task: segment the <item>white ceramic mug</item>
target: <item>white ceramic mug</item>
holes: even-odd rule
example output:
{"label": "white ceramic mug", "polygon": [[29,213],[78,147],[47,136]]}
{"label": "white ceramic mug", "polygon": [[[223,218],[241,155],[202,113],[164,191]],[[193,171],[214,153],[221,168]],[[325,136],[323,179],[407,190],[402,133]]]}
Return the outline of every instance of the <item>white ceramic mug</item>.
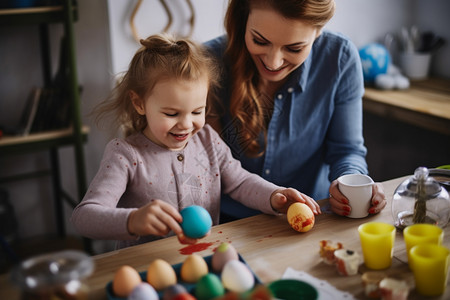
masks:
{"label": "white ceramic mug", "polygon": [[368,175],[358,174],[347,174],[349,175],[344,175],[338,178],[338,186],[341,193],[349,200],[349,204],[351,208],[351,211],[348,217],[353,218],[361,218],[365,217],[369,214],[368,210],[369,210],[371,204],[372,192],[372,186],[374,185],[374,181]]}
{"label": "white ceramic mug", "polygon": [[409,78],[413,80],[418,80],[427,78],[429,71],[431,59],[431,53],[400,53],[399,59],[399,63],[400,67],[404,74]]}

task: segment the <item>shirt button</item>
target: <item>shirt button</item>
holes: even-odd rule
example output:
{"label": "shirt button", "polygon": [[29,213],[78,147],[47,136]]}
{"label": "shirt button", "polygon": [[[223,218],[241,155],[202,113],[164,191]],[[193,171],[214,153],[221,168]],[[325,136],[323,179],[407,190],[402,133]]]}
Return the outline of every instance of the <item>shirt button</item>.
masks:
{"label": "shirt button", "polygon": [[266,169],[265,172],[266,175],[270,174],[270,169]]}
{"label": "shirt button", "polygon": [[282,94],[279,94],[278,93],[277,98],[281,100],[283,97],[283,95]]}
{"label": "shirt button", "polygon": [[292,93],[294,90],[295,89],[291,87],[287,89],[288,93]]}
{"label": "shirt button", "polygon": [[177,157],[178,161],[180,161],[180,162],[184,160],[184,158],[183,154],[178,154]]}

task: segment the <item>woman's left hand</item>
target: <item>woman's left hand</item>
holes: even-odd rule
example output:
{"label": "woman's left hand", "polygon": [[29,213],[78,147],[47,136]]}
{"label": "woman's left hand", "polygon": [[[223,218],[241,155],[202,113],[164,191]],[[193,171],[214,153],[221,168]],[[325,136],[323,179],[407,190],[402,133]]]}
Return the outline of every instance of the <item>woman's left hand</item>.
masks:
{"label": "woman's left hand", "polygon": [[369,212],[370,214],[374,214],[378,213],[385,208],[385,207],[387,203],[383,187],[381,183],[375,183],[372,187],[372,192],[371,207],[369,208]]}

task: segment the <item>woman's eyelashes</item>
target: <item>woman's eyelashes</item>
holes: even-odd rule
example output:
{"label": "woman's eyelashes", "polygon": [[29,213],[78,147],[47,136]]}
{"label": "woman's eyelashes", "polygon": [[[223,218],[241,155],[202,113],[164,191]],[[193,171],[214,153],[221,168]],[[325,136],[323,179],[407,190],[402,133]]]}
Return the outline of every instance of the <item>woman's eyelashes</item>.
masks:
{"label": "woman's eyelashes", "polygon": [[302,48],[291,48],[287,47],[287,50],[290,52],[295,53],[299,53],[304,49]]}
{"label": "woman's eyelashes", "polygon": [[265,41],[256,39],[257,38],[253,38],[253,42],[257,45],[263,46],[269,44]]}
{"label": "woman's eyelashes", "polygon": [[[268,42],[254,38],[253,37],[253,42],[257,45],[261,46],[265,46],[269,44]],[[287,51],[294,53],[300,53],[303,49],[303,47],[299,48],[286,47]]]}

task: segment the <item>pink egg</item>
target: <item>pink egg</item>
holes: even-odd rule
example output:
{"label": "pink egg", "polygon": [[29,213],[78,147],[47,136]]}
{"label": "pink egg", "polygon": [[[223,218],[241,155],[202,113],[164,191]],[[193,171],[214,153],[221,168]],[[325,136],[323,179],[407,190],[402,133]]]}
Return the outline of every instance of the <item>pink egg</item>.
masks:
{"label": "pink egg", "polygon": [[215,272],[221,272],[224,266],[228,261],[233,260],[237,260],[239,259],[238,254],[236,250],[230,243],[224,242],[219,245],[219,246],[214,253],[212,257],[211,263],[212,267]]}

